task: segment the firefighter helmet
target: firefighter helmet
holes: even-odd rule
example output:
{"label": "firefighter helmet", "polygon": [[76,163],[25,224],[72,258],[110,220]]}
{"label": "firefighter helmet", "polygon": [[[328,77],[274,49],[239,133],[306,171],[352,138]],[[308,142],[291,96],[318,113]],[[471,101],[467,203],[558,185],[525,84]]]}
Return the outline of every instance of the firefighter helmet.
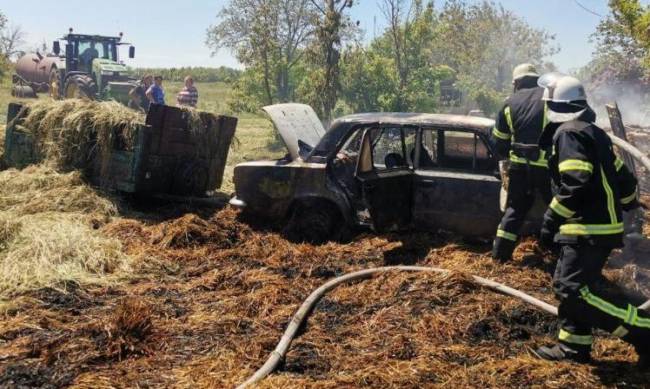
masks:
{"label": "firefighter helmet", "polygon": [[579,80],[570,76],[556,78],[555,83],[551,78],[551,82],[545,89],[543,100],[556,103],[575,104],[584,105],[587,99],[585,88]]}
{"label": "firefighter helmet", "polygon": [[589,108],[586,95],[585,88],[579,80],[570,76],[561,76],[559,77],[549,77],[546,81],[543,99],[547,104],[548,109],[547,116],[550,122],[561,123],[577,119]]}
{"label": "firefighter helmet", "polygon": [[524,77],[530,76],[531,77],[540,77],[534,65],[529,63],[525,63],[519,65],[514,68],[513,73],[513,82],[518,80]]}
{"label": "firefighter helmet", "polygon": [[566,74],[557,71],[553,72],[547,73],[539,77],[538,82],[538,86],[543,88],[547,88],[554,85],[557,80],[559,79],[567,76]]}

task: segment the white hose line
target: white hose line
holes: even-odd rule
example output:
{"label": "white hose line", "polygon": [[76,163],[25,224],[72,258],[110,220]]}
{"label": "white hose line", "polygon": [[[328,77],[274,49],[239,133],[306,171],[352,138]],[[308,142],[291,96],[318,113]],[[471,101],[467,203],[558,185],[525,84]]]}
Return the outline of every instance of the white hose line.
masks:
{"label": "white hose line", "polygon": [[[287,352],[293,339],[296,335],[300,327],[316,304],[328,291],[345,282],[369,278],[377,274],[392,271],[425,272],[432,272],[444,274],[450,274],[449,270],[438,268],[418,266],[391,266],[367,269],[349,273],[333,279],[327,282],[312,292],[299,308],[288,325],[279,343],[261,368],[243,383],[236,388],[242,389],[260,381],[273,372]],[[494,281],[476,276],[472,276],[473,280],[478,284],[507,295],[518,298],[547,312],[557,316],[557,311],[556,307],[520,291]]]}
{"label": "white hose line", "polygon": [[634,146],[628,142],[610,133],[607,133],[612,141],[612,143],[628,153],[642,164],[649,173],[650,171],[650,159],[644,153],[639,150]]}
{"label": "white hose line", "polygon": [[643,310],[648,310],[650,307],[650,300],[647,301],[638,307],[638,309]]}
{"label": "white hose line", "polygon": [[[628,153],[642,164],[650,174],[650,159],[644,153],[639,150],[634,146],[628,142],[610,133],[607,133],[611,139],[613,144],[614,144]],[[650,308],[650,300],[649,300],[644,303],[637,309],[646,310]]]}

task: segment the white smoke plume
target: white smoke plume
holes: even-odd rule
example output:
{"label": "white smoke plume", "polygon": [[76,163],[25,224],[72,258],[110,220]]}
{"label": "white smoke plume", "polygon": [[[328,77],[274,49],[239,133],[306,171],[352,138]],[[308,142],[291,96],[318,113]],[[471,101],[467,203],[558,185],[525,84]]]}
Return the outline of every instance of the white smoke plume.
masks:
{"label": "white smoke plume", "polygon": [[638,83],[628,82],[623,82],[614,84],[603,84],[596,86],[587,86],[590,104],[597,114],[597,124],[605,127],[609,127],[609,120],[606,109],[606,104],[617,103],[621,112],[623,120],[626,126],[631,126],[645,128],[650,131],[650,94],[648,90],[644,90]]}

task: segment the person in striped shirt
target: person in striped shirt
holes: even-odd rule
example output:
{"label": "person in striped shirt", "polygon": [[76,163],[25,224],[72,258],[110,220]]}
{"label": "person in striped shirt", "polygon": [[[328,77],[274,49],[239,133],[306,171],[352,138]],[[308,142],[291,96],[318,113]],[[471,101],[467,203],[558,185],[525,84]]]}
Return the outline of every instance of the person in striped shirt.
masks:
{"label": "person in striped shirt", "polygon": [[187,76],[184,80],[184,86],[182,90],[177,94],[177,105],[180,107],[189,107],[196,108],[198,101],[198,91],[194,84],[193,78],[191,76]]}

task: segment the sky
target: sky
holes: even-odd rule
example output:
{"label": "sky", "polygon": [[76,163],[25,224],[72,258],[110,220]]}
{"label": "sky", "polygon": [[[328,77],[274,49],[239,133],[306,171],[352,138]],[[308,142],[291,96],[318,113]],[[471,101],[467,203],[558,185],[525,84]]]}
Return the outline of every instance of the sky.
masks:
{"label": "sky", "polygon": [[[108,1],[72,0],[47,1],[41,0],[0,0],[0,11],[8,17],[10,24],[19,25],[27,34],[26,48],[39,47],[44,40],[51,46],[51,41],[62,36],[72,26],[77,33],[89,33],[105,35],[115,35],[120,32],[124,32],[124,39],[136,46],[136,58],[126,62],[134,67],[220,66],[240,67],[233,55],[223,50],[212,56],[211,51],[205,44],[206,29],[217,22],[217,13],[229,0],[112,0]],[[594,48],[590,38],[601,18],[583,9],[573,0],[495,0],[523,18],[532,26],[544,29],[555,35],[561,51],[550,59],[562,70],[568,71],[585,65],[591,58]],[[385,24],[377,0],[358,0],[352,12],[352,18],[359,21],[367,39],[371,39],[375,33],[380,34]],[[579,0],[580,4],[601,15],[608,13],[607,0]],[[482,0],[469,0],[469,2],[479,2]]]}

